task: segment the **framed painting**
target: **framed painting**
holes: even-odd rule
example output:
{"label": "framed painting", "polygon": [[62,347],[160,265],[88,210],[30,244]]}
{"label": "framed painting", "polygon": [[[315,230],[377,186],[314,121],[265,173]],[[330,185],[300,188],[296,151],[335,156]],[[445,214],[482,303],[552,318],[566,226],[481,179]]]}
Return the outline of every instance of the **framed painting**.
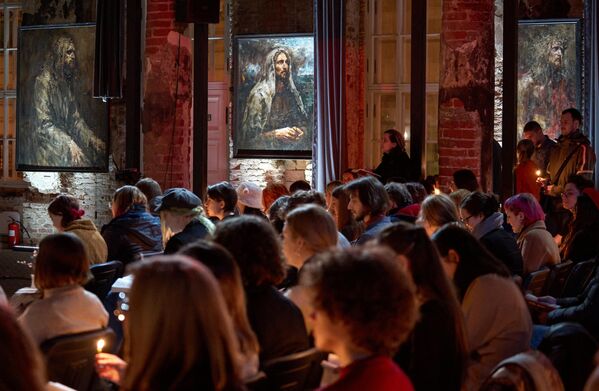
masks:
{"label": "framed painting", "polygon": [[234,40],[234,116],[232,133],[235,157],[294,158],[310,158],[314,131],[314,39],[312,35],[264,35],[262,36],[237,36]]}
{"label": "framed painting", "polygon": [[23,0],[23,15],[22,26],[63,24],[88,23],[96,21],[96,0]]}
{"label": "framed painting", "polygon": [[576,19],[560,19],[558,20],[528,20],[519,22],[518,35],[518,110],[517,115],[518,131],[521,132],[525,124],[530,121],[537,121],[550,138],[556,138],[560,132],[560,123],[561,111],[571,107],[581,108],[581,73],[582,69],[581,54],[580,20]]}
{"label": "framed painting", "polygon": [[78,25],[22,27],[19,32],[18,72],[17,81],[17,170],[44,171],[104,172],[108,169],[108,146],[107,105],[100,100],[92,98],[95,32],[95,24],[78,24]]}

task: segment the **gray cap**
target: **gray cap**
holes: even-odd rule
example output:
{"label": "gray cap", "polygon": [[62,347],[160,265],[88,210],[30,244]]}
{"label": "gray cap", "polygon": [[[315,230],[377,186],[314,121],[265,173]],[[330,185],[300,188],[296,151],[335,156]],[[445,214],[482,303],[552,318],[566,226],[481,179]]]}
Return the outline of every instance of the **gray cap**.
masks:
{"label": "gray cap", "polygon": [[193,209],[202,204],[200,198],[190,191],[184,188],[170,188],[162,196],[158,196],[156,206],[155,212],[176,208],[181,209]]}

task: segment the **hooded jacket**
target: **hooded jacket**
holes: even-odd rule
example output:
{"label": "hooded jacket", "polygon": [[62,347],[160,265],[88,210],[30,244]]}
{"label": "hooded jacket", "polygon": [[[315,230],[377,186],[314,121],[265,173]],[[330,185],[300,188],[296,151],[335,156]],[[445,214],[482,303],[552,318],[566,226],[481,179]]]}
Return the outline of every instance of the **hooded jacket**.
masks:
{"label": "hooded jacket", "polygon": [[118,260],[126,264],[133,262],[139,258],[139,254],[146,251],[153,252],[158,252],[163,250],[161,225],[159,218],[150,214],[143,205],[133,205],[126,213],[115,218],[102,228],[101,233],[108,247],[108,260]]}
{"label": "hooded jacket", "polygon": [[107,261],[107,257],[108,251],[106,242],[92,221],[88,219],[79,219],[71,222],[64,228],[64,231],[72,233],[79,237],[83,242],[88,259],[91,264],[103,263]]}

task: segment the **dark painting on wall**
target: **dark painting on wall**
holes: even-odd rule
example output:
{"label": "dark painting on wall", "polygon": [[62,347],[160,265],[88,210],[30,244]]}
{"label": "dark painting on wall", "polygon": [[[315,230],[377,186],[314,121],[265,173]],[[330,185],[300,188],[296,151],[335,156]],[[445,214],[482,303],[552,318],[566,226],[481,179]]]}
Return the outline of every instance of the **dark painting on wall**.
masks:
{"label": "dark painting on wall", "polygon": [[87,23],[96,21],[96,0],[25,0],[23,3],[23,15],[22,26],[59,24]]}
{"label": "dark painting on wall", "polygon": [[518,15],[519,19],[550,19],[573,18],[583,18],[583,12],[584,4],[583,0],[519,0],[518,9]]}
{"label": "dark painting on wall", "polygon": [[92,98],[95,26],[91,24],[20,28],[19,37],[17,96],[17,170],[46,171],[77,171],[98,172],[107,171],[108,149],[107,108],[101,100]]}
{"label": "dark painting on wall", "polygon": [[233,140],[236,157],[258,157],[309,158],[311,154],[314,124],[314,40],[312,35],[268,35],[266,36],[239,36],[235,38],[235,69],[235,96]]}
{"label": "dark painting on wall", "polygon": [[580,107],[581,97],[581,83],[580,42],[579,19],[564,19],[562,20],[551,20],[519,21],[518,43],[518,131],[521,132],[526,122],[534,120],[538,122],[549,136],[554,138],[560,134],[560,122],[561,112],[570,107]]}

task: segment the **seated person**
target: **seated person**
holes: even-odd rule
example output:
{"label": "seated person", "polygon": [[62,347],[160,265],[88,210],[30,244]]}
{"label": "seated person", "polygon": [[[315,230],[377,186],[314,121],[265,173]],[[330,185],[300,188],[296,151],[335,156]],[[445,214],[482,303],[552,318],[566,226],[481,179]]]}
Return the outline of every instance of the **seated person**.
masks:
{"label": "seated person", "polygon": [[584,261],[595,258],[599,253],[599,220],[599,191],[593,188],[586,188],[578,197],[574,209],[574,217],[570,224],[568,233],[563,239],[560,250],[564,260],[571,260],[575,263]]}
{"label": "seated person", "polygon": [[108,260],[119,260],[126,265],[140,259],[141,252],[159,252],[163,250],[161,226],[159,218],[149,214],[147,200],[144,194],[136,187],[127,185],[116,190],[111,205],[113,219],[101,229],[101,233],[108,245]]}
{"label": "seated person", "polygon": [[237,193],[231,184],[223,181],[213,185],[208,186],[206,198],[204,206],[207,216],[214,221],[218,221],[237,216],[236,205],[238,200]]}
{"label": "seated person", "polygon": [[80,207],[78,200],[74,197],[66,194],[61,194],[54,199],[48,206],[48,213],[55,229],[59,232],[69,232],[78,236],[84,244],[87,256],[91,264],[102,263],[107,261],[107,257],[108,251],[106,242],[91,220],[82,218],[84,212]]}
{"label": "seated person", "polygon": [[416,223],[422,226],[430,237],[435,233],[435,232],[446,224],[455,223],[459,222],[458,211],[451,198],[444,194],[434,194],[426,197],[422,203]]}
{"label": "seated person", "polygon": [[162,190],[158,182],[151,178],[146,177],[139,180],[135,185],[140,191],[145,195],[148,202],[148,207],[151,214],[157,215],[155,211],[157,205],[158,197],[162,195]]}
{"label": "seated person", "polygon": [[214,231],[214,225],[209,219],[204,216],[200,198],[190,191],[184,188],[170,188],[160,198],[157,203],[156,212],[160,212],[160,217],[163,229],[163,236],[165,239],[171,235],[166,244],[164,254],[171,254],[177,252],[180,248],[186,244],[203,238],[210,234]]}
{"label": "seated person", "polygon": [[276,285],[282,282],[285,276],[284,263],[278,237],[273,227],[265,219],[255,216],[241,216],[223,221],[217,227],[214,237],[214,241],[222,245],[232,254],[240,269],[246,295],[248,318],[260,345],[260,362],[264,364],[268,360],[303,351],[309,348],[308,338],[302,314],[297,306],[276,289]]}
{"label": "seated person", "polygon": [[93,294],[85,290],[81,285],[87,281],[89,269],[89,265],[83,244],[79,238],[73,234],[64,233],[49,235],[40,242],[35,264],[34,283],[42,293],[42,298],[32,303],[19,318],[19,321],[30,334],[36,343],[40,344],[45,340],[58,336],[78,333],[100,329],[106,327],[108,319],[108,315],[99,299]]}
{"label": "seated person", "polygon": [[327,391],[342,390],[346,391],[361,390],[399,390],[412,391],[413,387],[407,376],[393,361],[391,357],[410,333],[416,321],[418,308],[414,286],[400,264],[390,252],[372,249],[353,248],[340,251],[331,251],[320,254],[304,265],[299,284],[305,291],[311,308],[309,320],[317,349],[337,354],[341,370],[338,380],[322,389]]}

